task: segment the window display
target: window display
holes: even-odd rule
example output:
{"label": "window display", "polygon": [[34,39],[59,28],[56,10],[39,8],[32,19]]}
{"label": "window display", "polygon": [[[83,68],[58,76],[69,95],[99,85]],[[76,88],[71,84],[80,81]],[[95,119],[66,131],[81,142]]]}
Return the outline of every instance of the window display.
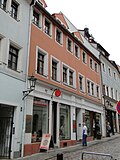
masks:
{"label": "window display", "polygon": [[34,98],[33,107],[33,116],[32,131],[32,142],[41,141],[42,135],[48,133],[48,101],[43,99],[38,98]]}
{"label": "window display", "polygon": [[60,139],[70,139],[70,107],[66,105],[61,104],[60,111],[60,134],[59,132],[60,136]]}

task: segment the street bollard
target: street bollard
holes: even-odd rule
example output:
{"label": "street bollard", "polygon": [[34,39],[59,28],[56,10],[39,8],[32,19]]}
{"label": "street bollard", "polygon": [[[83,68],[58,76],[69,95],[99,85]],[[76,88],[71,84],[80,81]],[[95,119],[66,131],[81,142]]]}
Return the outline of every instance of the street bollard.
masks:
{"label": "street bollard", "polygon": [[63,160],[63,154],[62,153],[58,153],[57,156],[57,160]]}

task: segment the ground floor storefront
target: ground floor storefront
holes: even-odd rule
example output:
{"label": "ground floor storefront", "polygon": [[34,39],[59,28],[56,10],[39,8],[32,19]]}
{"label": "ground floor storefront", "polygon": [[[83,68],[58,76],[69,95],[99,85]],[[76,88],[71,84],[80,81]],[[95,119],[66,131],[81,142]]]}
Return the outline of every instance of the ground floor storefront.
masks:
{"label": "ground floor storefront", "polygon": [[104,119],[103,108],[101,104],[99,104],[93,103],[80,97],[80,98],[72,95],[72,94],[65,92],[62,89],[62,95],[58,97],[57,97],[53,94],[52,99],[51,96],[53,92],[54,91],[49,91],[48,89],[44,88],[39,88],[39,92],[37,91],[36,91],[30,96],[26,99],[26,121],[25,130],[24,151],[24,156],[30,155],[40,151],[40,145],[43,134],[47,134],[48,133],[52,136],[52,140],[54,144],[55,147],[65,147],[69,146],[74,145],[81,142],[82,138],[82,127],[84,122],[86,123],[88,130],[88,141],[90,141],[96,138],[98,133],[102,135],[103,135],[103,127]]}

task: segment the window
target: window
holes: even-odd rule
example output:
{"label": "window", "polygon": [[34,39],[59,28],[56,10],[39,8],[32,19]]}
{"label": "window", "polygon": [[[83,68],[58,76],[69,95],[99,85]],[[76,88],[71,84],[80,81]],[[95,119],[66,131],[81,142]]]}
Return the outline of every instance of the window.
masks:
{"label": "window", "polygon": [[57,81],[57,62],[56,62],[52,60],[52,79],[56,81]]}
{"label": "window", "polygon": [[95,84],[91,83],[91,87],[92,95],[94,95],[94,85]]}
{"label": "window", "polygon": [[38,74],[44,75],[44,55],[42,53],[38,52],[38,56],[37,67],[37,73],[40,73]]}
{"label": "window", "polygon": [[79,87],[80,91],[84,91],[84,77],[81,75],[79,75]]}
{"label": "window", "polygon": [[45,77],[49,76],[48,75],[48,56],[47,52],[42,49],[38,47],[36,47],[36,69],[37,73]]}
{"label": "window", "polygon": [[73,71],[69,70],[69,85],[73,85]]}
{"label": "window", "polygon": [[90,68],[93,69],[93,61],[90,57]]}
{"label": "window", "polygon": [[64,43],[63,42],[62,32],[57,28],[56,29],[56,41],[60,44]]}
{"label": "window", "polygon": [[111,75],[111,70],[112,69],[108,68],[108,73],[110,77]]}
{"label": "window", "polygon": [[46,100],[35,97],[33,103],[33,115],[32,130],[32,142],[40,142],[43,134],[48,133],[48,101]]}
{"label": "window", "polygon": [[10,13],[13,18],[17,20],[18,12],[18,4],[14,1],[12,0],[11,7],[11,13]]}
{"label": "window", "polygon": [[67,85],[71,87],[74,87],[75,89],[76,85],[76,74],[75,70],[74,70],[68,66],[64,65],[63,66],[63,82],[66,86]]}
{"label": "window", "polygon": [[106,64],[102,63],[102,68],[105,73],[105,65]]}
{"label": "window", "polygon": [[67,39],[67,47],[68,51],[72,52],[72,42],[68,37]]}
{"label": "window", "polygon": [[99,86],[96,86],[96,91],[98,99],[100,96],[99,91],[100,93],[100,89]]}
{"label": "window", "polygon": [[77,58],[81,57],[80,56],[80,49],[79,48],[75,43],[74,48],[74,53]]}
{"label": "window", "polygon": [[60,138],[61,139],[70,139],[70,133],[71,135],[70,128],[70,106],[61,104],[60,109],[60,126],[59,130],[60,134],[59,132]]}
{"label": "window", "polygon": [[106,95],[109,96],[109,89],[107,85],[106,90]]}
{"label": "window", "polygon": [[86,63],[87,61],[86,53],[84,52],[83,51],[82,56],[83,63]]}
{"label": "window", "polygon": [[38,6],[35,6],[33,10],[33,23],[40,28],[42,27],[42,14],[40,12],[40,8],[39,10]]}
{"label": "window", "polygon": [[103,85],[103,95],[107,95],[105,93],[105,85]]}
{"label": "window", "polygon": [[117,78],[116,77],[116,73],[114,71],[114,77],[115,81]]}
{"label": "window", "polygon": [[98,65],[99,64],[95,63],[95,71],[98,72]]}
{"label": "window", "polygon": [[67,68],[63,67],[63,82],[66,83],[67,83]]}
{"label": "window", "polygon": [[34,9],[33,14],[33,21],[35,25],[39,26],[39,15]]}
{"label": "window", "polygon": [[89,95],[90,93],[90,81],[87,81],[87,89]]}
{"label": "window", "polygon": [[7,0],[0,0],[0,8],[3,8],[1,9],[6,10]]}
{"label": "window", "polygon": [[44,31],[47,35],[51,36],[52,34],[52,26],[51,22],[47,19],[45,17],[45,27]]}
{"label": "window", "polygon": [[8,68],[12,69],[13,70],[17,71],[18,55],[18,51],[20,51],[14,47],[10,45],[9,54],[8,64]]}
{"label": "window", "polygon": [[113,88],[111,88],[111,98],[113,98]]}
{"label": "window", "polygon": [[52,80],[53,80],[60,83],[61,78],[60,71],[60,61],[54,57],[52,57],[51,66],[51,76]]}

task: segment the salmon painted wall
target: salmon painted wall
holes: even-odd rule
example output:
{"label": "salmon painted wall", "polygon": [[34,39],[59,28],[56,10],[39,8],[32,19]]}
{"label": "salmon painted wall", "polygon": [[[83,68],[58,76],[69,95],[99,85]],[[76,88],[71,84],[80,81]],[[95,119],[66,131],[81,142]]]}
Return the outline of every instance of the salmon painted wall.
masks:
{"label": "salmon painted wall", "polygon": [[[98,64],[99,70],[99,72],[97,73],[89,67],[89,59],[90,57],[88,53],[87,58],[87,64],[84,64],[82,61],[82,48],[81,46],[80,53],[80,59],[76,58],[74,54],[75,53],[70,53],[66,48],[66,39],[67,35],[63,34],[63,44],[62,46],[58,44],[55,40],[55,27],[52,23],[52,37],[49,37],[43,30],[44,26],[42,26],[42,29],[39,28],[33,24],[31,26],[31,34],[30,47],[29,66],[29,75],[33,74],[39,80],[46,82],[50,84],[53,84],[61,88],[63,88],[71,92],[73,92],[79,95],[85,96],[85,97],[93,100],[98,102],[102,102],[96,98],[88,96],[87,95],[82,93],[75,89],[69,87],[62,84],[62,82],[59,83],[52,80],[51,79],[51,69],[50,71],[51,65],[51,56],[52,56],[60,60],[61,62],[61,82],[62,80],[62,62],[70,67],[75,70],[76,70],[76,87],[79,88],[78,83],[78,73],[79,73],[85,76],[85,86],[86,84],[86,78],[90,79],[92,81],[96,84],[100,85],[100,67]],[[48,61],[48,77],[46,78],[36,73],[35,69],[36,69],[36,46],[40,46],[39,47],[47,52],[49,56]],[[41,24],[44,24],[44,15],[43,18],[43,23]],[[95,62],[96,60],[92,58]],[[87,89],[86,92],[87,94]]]}

